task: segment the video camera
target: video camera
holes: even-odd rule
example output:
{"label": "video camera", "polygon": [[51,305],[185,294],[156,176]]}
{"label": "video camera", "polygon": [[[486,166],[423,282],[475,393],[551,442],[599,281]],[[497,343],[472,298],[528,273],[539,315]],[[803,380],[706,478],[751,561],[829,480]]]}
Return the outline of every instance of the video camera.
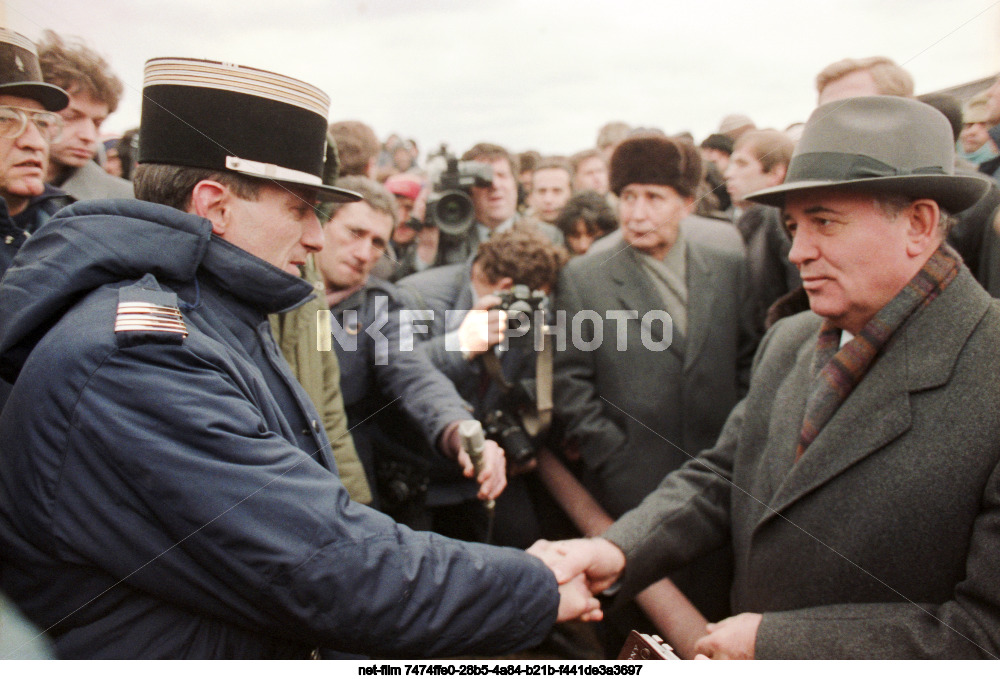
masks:
{"label": "video camera", "polygon": [[463,236],[476,222],[473,203],[469,194],[470,189],[474,186],[485,188],[492,187],[493,171],[491,166],[482,163],[461,161],[447,151],[447,146],[442,144],[439,156],[444,159],[446,166],[435,182],[427,203],[425,225],[438,227],[442,233],[454,236]]}

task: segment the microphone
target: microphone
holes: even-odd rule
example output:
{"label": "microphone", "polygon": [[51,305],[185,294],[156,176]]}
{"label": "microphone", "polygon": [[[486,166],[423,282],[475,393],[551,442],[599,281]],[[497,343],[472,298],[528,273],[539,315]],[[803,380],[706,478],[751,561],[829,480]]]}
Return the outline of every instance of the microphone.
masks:
{"label": "microphone", "polygon": [[[458,430],[463,449],[467,452],[474,466],[477,477],[485,467],[483,455],[485,447],[485,438],[482,424],[477,420],[466,420],[459,423]],[[495,500],[490,499],[482,501],[487,510],[492,510],[495,506]]]}

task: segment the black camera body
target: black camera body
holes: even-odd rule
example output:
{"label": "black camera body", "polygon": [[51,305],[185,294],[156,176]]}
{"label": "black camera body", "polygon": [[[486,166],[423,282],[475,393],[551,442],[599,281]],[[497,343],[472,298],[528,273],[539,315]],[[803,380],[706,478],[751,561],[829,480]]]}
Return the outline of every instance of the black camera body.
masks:
{"label": "black camera body", "polygon": [[505,395],[499,408],[487,413],[483,420],[485,436],[495,441],[502,447],[509,462],[515,465],[520,465],[535,457],[536,450],[531,437],[523,425],[520,412],[534,406],[536,399],[534,379],[526,379],[516,383]]}
{"label": "black camera body", "polygon": [[[498,408],[486,414],[483,420],[484,431],[487,437],[495,441],[504,449],[507,458],[513,465],[520,465],[534,458],[537,452],[523,421],[523,415],[534,410],[537,402],[536,379],[524,379],[508,384],[498,377],[493,377],[504,386],[504,394]],[[536,313],[548,307],[548,296],[543,292],[522,284],[517,284],[506,290],[495,292],[501,301],[493,308],[505,311],[508,315],[508,331],[507,336],[508,347],[519,347],[529,351],[533,349],[534,323],[537,318]]]}
{"label": "black camera body", "polygon": [[476,222],[473,203],[469,193],[470,189],[474,186],[485,188],[491,187],[493,182],[493,170],[490,165],[474,162],[460,162],[443,144],[439,155],[445,159],[446,167],[435,182],[432,192],[428,198],[425,221],[426,225],[439,228],[442,233],[456,237],[463,236]]}
{"label": "black camera body", "polygon": [[507,336],[509,344],[522,343],[526,346],[531,346],[533,337],[532,326],[536,312],[548,307],[548,296],[540,290],[531,290],[527,285],[516,284],[507,290],[500,291],[493,293],[500,298],[500,303],[493,308],[505,311],[508,315],[508,331]]}

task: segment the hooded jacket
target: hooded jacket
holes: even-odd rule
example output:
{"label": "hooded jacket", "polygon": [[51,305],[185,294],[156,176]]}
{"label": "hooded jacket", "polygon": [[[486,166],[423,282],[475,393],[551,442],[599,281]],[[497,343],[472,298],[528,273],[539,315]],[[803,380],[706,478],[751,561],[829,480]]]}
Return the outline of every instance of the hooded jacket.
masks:
{"label": "hooded jacket", "polygon": [[[310,285],[211,235],[209,221],[159,205],[132,201],[96,201],[73,205],[40,229],[18,253],[0,292],[0,375],[17,380],[0,423],[0,586],[53,641],[61,657],[143,658],[160,657],[232,658],[303,657],[318,646],[351,653],[409,656],[503,653],[540,642],[555,619],[558,595],[554,577],[540,561],[518,551],[457,542],[400,527],[384,515],[351,501],[339,479],[318,414],[290,373],[272,337],[266,315],[296,306],[313,291]],[[188,336],[166,331],[115,332],[124,304],[137,301],[180,310]]]}

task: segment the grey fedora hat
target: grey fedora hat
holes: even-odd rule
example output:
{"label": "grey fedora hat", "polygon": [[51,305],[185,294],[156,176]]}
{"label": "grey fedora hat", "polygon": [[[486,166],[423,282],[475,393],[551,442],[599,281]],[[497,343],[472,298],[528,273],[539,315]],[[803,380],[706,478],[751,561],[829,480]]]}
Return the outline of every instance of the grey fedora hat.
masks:
{"label": "grey fedora hat", "polygon": [[790,162],[783,184],[746,195],[747,200],[782,207],[788,192],[817,188],[841,188],[865,192],[892,192],[916,198],[931,198],[951,214],[968,208],[986,193],[991,181],[988,177],[954,173],[955,149],[950,123],[936,109],[913,99],[891,96],[868,96],[834,101],[817,108],[810,117]]}

